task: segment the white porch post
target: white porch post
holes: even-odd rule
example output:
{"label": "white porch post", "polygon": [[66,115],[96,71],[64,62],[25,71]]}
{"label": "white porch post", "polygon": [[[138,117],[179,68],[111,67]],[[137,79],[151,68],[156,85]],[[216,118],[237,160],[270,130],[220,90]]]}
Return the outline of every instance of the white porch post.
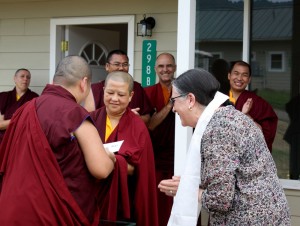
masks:
{"label": "white porch post", "polygon": [[251,58],[250,60],[249,58],[250,54],[250,29],[251,23],[250,25],[251,20],[250,3],[251,5],[250,0],[244,0],[244,6],[243,25],[243,55],[242,57],[243,61],[250,63]]}
{"label": "white porch post", "polygon": [[[178,18],[177,41],[177,76],[189,69],[194,68],[195,42],[195,29],[196,7],[196,0],[178,0]],[[192,128],[182,127],[180,119],[176,114],[175,140],[175,164],[174,175],[181,175],[183,171],[186,155],[192,134]]]}

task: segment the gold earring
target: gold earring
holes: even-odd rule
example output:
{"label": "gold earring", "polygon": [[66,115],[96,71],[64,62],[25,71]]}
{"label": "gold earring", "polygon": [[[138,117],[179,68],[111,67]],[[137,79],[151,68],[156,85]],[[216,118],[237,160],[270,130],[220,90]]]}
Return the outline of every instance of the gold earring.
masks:
{"label": "gold earring", "polygon": [[190,105],[188,109],[191,111],[192,109],[192,107]]}

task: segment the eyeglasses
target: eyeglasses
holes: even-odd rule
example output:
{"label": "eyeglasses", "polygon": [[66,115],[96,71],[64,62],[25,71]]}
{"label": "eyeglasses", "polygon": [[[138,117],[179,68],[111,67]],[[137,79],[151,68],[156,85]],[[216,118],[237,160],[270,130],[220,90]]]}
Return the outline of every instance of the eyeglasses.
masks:
{"label": "eyeglasses", "polygon": [[124,67],[122,68],[127,68],[131,65],[127,63],[107,63],[113,66],[114,67],[119,68]]}
{"label": "eyeglasses", "polygon": [[182,94],[178,96],[170,98],[170,102],[173,104],[175,103],[176,98],[178,98],[183,97],[188,95],[188,93],[183,93],[185,94]]}

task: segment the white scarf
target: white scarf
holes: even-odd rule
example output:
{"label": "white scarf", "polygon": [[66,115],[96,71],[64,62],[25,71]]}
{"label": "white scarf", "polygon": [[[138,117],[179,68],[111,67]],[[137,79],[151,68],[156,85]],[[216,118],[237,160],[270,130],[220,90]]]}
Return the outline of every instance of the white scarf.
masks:
{"label": "white scarf", "polygon": [[229,98],[225,95],[219,92],[217,92],[212,100],[205,109],[198,120],[195,130],[193,134],[187,155],[184,172],[181,177],[180,182],[176,196],[174,202],[172,209],[171,215],[169,219],[168,226],[196,226],[199,215],[201,209],[201,205],[198,201],[198,195],[200,182],[201,170],[201,152],[200,152],[202,136],[208,124],[216,109]]}

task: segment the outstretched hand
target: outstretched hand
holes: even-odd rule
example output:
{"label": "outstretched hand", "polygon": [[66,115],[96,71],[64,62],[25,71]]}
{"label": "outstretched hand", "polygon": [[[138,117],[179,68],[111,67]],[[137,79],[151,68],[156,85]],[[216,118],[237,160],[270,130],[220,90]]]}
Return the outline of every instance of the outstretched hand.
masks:
{"label": "outstretched hand", "polygon": [[169,179],[163,180],[159,183],[158,187],[162,193],[163,191],[167,196],[171,196],[174,197],[176,195],[180,181],[180,176],[173,176],[172,179]]}

